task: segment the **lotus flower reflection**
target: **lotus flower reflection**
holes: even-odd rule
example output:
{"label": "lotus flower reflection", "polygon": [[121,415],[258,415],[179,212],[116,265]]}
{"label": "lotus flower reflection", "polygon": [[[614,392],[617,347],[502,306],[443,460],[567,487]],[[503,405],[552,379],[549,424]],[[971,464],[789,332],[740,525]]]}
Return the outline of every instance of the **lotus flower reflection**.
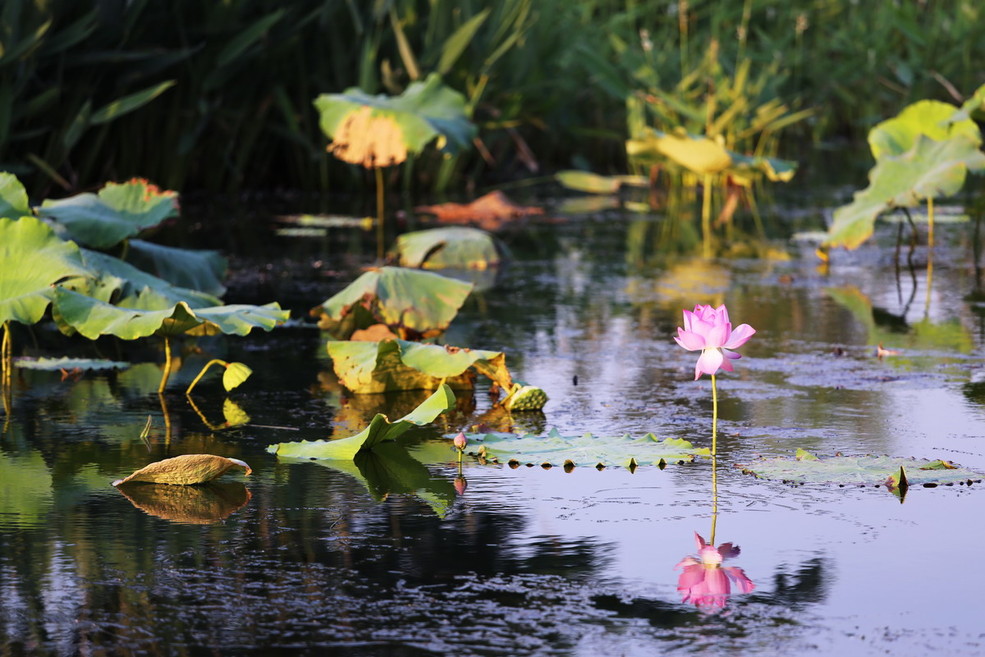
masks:
{"label": "lotus flower reflection", "polygon": [[722,561],[739,555],[740,549],[728,542],[717,547],[706,543],[701,536],[695,533],[698,555],[685,557],[674,569],[683,569],[678,580],[678,590],[682,596],[682,602],[691,603],[704,611],[713,611],[723,608],[730,593],[733,582],[742,593],[754,591],[754,585],[741,568],[733,567],[722,567]]}
{"label": "lotus flower reflection", "polygon": [[683,310],[684,328],[678,328],[678,334],[674,339],[680,346],[689,351],[702,350],[695,367],[695,381],[703,374],[715,375],[720,368],[730,372],[734,370],[730,360],[740,358],[740,355],[731,351],[742,346],[757,331],[747,324],[741,324],[733,330],[726,306],[722,305],[717,308],[707,305],[697,304],[693,311]]}

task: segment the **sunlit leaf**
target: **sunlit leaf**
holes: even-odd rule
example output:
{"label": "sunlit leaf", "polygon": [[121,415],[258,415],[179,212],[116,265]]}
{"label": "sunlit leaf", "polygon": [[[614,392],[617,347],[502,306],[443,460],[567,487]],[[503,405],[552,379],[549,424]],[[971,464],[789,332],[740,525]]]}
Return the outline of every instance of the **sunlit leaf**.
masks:
{"label": "sunlit leaf", "polygon": [[227,365],[223,374],[223,385],[226,391],[230,391],[245,382],[252,375],[252,369],[243,363],[234,362]]}
{"label": "sunlit leaf", "polygon": [[14,174],[6,172],[0,172],[0,217],[14,218],[32,215],[26,190]]}
{"label": "sunlit leaf", "polygon": [[406,233],[398,235],[395,247],[401,267],[435,269],[455,268],[472,269],[486,269],[500,264],[502,246],[498,245],[496,240],[491,234],[479,229],[467,227],[444,227]]}
{"label": "sunlit leaf", "polygon": [[565,436],[553,429],[548,435],[498,433],[466,434],[468,442],[467,452],[477,454],[480,447],[484,447],[486,458],[500,463],[517,462],[523,464],[547,464],[559,466],[569,463],[578,467],[592,467],[616,465],[630,467],[649,465],[663,466],[668,463],[690,462],[698,455],[706,455],[710,453],[708,448],[695,448],[692,443],[682,439],[659,439],[652,434],[636,438],[626,435],[619,437],[601,437],[590,434],[579,436]]}
{"label": "sunlit leaf", "polygon": [[424,337],[438,335],[446,329],[473,288],[471,284],[420,270],[391,267],[383,267],[366,272],[343,290],[326,301],[314,311],[322,315],[320,326],[330,331],[336,338],[347,339],[353,331],[379,323],[385,324],[393,330],[402,329]]}
{"label": "sunlit leaf", "polygon": [[135,507],[150,515],[174,522],[192,524],[211,524],[221,521],[247,504],[253,496],[242,482],[211,482],[197,486],[176,486],[163,483],[134,483],[120,484],[118,489]]}
{"label": "sunlit leaf", "polygon": [[180,485],[191,485],[204,483],[216,478],[233,468],[243,468],[247,476],[253,471],[244,461],[210,454],[187,454],[152,463],[124,478],[113,482],[113,487],[130,482],[139,482]]}
{"label": "sunlit leaf", "polygon": [[592,194],[616,194],[624,186],[633,186],[644,187],[649,184],[649,180],[644,176],[622,175],[604,176],[590,172],[577,170],[563,170],[555,174],[555,179],[566,188]]}
{"label": "sunlit leaf", "polygon": [[511,389],[512,381],[506,366],[504,352],[465,349],[399,340],[386,340],[378,342],[329,341],[327,345],[328,352],[333,361],[333,367],[341,383],[355,393],[378,393],[402,390],[435,389],[445,378],[452,388],[471,388],[474,378],[473,370],[490,378],[506,390]]}
{"label": "sunlit leaf", "polygon": [[667,158],[688,170],[700,175],[711,175],[723,172],[731,166],[733,161],[729,152],[721,141],[709,137],[684,134],[666,133],[650,129],[646,137],[627,141],[627,154],[631,157],[635,157],[647,160]]}
{"label": "sunlit leaf", "polygon": [[915,485],[931,486],[957,483],[980,482],[985,474],[960,467],[946,461],[882,456],[843,456],[817,457],[803,450],[798,450],[797,458],[777,458],[763,459],[738,466],[745,472],[760,478],[798,483],[816,483],[846,485],[884,485],[895,477],[898,483],[900,470],[904,470],[906,479],[911,487]]}
{"label": "sunlit leaf", "polygon": [[431,423],[439,415],[455,406],[455,395],[447,385],[441,385],[437,391],[430,396],[409,414],[391,423],[385,415],[379,413],[371,420],[370,425],[354,436],[333,440],[305,441],[275,444],[269,447],[267,451],[287,458],[352,460],[359,452],[372,449],[382,442],[395,440],[399,436],[415,426],[420,426]]}
{"label": "sunlit leaf", "polygon": [[54,284],[66,279],[90,276],[90,272],[84,267],[78,247],[72,242],[68,242],[57,237],[49,226],[34,217],[25,217],[18,219],[0,218],[0,324],[10,320],[32,325],[40,320],[51,301]]}
{"label": "sunlit leaf", "polygon": [[921,135],[937,141],[945,141],[963,134],[976,146],[981,144],[981,133],[975,122],[969,119],[955,120],[956,107],[948,103],[934,100],[922,100],[908,106],[895,117],[884,121],[873,127],[868,134],[868,141],[873,155],[877,161],[887,156],[898,156],[912,149]]}
{"label": "sunlit leaf", "polygon": [[66,227],[71,237],[85,245],[101,249],[109,248],[149,227],[154,226],[169,218],[178,216],[177,193],[170,191],[162,191],[145,180],[134,179],[125,183],[107,183],[98,194],[86,193],[59,200],[46,199],[39,208],[39,215],[55,220]]}
{"label": "sunlit leaf", "polygon": [[319,124],[323,132],[333,140],[328,149],[339,159],[369,168],[389,166],[403,162],[409,154],[420,153],[427,144],[438,139],[440,149],[453,153],[468,146],[477,132],[467,117],[464,96],[444,85],[439,75],[431,74],[423,81],[412,82],[401,95],[393,97],[369,95],[357,88],[350,88],[340,94],[322,94],[313,102],[320,115]]}
{"label": "sunlit leaf", "polygon": [[985,119],[985,84],[983,84],[963,103],[959,111],[954,114],[951,118],[952,121],[961,121],[965,119],[972,118],[978,121]]}

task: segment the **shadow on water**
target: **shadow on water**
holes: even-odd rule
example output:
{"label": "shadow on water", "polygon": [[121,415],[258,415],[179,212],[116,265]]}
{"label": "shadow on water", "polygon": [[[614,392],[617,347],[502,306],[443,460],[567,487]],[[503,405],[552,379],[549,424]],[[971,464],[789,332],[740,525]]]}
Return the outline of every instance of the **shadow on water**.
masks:
{"label": "shadow on water", "polygon": [[[797,241],[761,244],[744,256],[703,260],[671,246],[668,220],[609,211],[555,223],[532,223],[503,236],[515,258],[490,288],[472,296],[445,337],[450,344],[505,351],[515,376],[546,389],[551,400],[542,414],[496,416],[484,385],[413,441],[479,424],[508,423],[521,430],[609,436],[654,434],[709,444],[711,409],[709,381],[693,381],[694,359],[671,341],[684,307],[727,302],[732,319],[758,329],[732,374],[721,375],[716,507],[709,508],[707,462],[628,469],[510,467],[469,463],[458,473],[454,455],[429,466],[395,457],[397,474],[365,460],[336,467],[277,459],[265,450],[273,443],[350,435],[379,411],[399,418],[425,395],[350,395],[339,385],[323,352],[325,337],[309,323],[242,339],[209,338],[185,345],[182,367],[165,397],[154,394],[160,371],[154,357],[105,340],[96,347],[144,364],[100,375],[18,371],[0,443],[0,649],[5,654],[112,654],[589,655],[834,653],[922,655],[945,639],[954,651],[982,651],[975,601],[984,576],[970,567],[959,582],[919,575],[932,563],[977,563],[979,491],[963,486],[913,490],[902,504],[882,488],[795,486],[753,479],[730,464],[807,450],[942,458],[985,470],[985,396],[981,388],[982,313],[978,299],[977,242],[965,225],[942,228],[928,306],[921,269],[896,276],[892,227],[855,253],[840,253],[826,270]],[[285,302],[297,317],[338,290],[364,262],[358,228],[336,239],[281,242],[218,232],[206,246],[239,246],[229,301]],[[246,460],[254,472],[192,490],[143,485],[117,490],[108,483],[162,457],[203,452]],[[251,365],[254,378],[228,394],[211,378],[199,385],[191,402],[181,392],[206,358],[219,356]],[[712,520],[743,552],[723,544],[695,552],[693,535]],[[696,566],[687,589],[703,606],[681,600],[681,564]],[[206,230],[192,219],[192,237]],[[149,415],[153,430],[139,438]]]}

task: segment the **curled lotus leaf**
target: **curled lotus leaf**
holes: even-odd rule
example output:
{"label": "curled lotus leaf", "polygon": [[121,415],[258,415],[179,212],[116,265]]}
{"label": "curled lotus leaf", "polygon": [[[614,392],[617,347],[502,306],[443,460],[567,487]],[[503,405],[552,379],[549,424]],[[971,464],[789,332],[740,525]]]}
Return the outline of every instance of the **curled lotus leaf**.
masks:
{"label": "curled lotus leaf", "polygon": [[41,216],[53,219],[66,228],[72,238],[88,246],[101,249],[109,248],[149,227],[155,226],[167,219],[178,215],[178,197],[176,192],[163,190],[145,180],[136,178],[124,183],[107,183],[97,194],[85,193],[59,200],[46,199],[38,209]]}
{"label": "curled lotus leaf", "polygon": [[232,390],[246,381],[252,374],[252,369],[244,363],[237,362],[227,363],[223,375],[222,379],[224,389],[228,391]]}
{"label": "curled lotus leaf", "polygon": [[113,482],[113,487],[132,482],[137,482],[182,485],[192,485],[204,483],[213,480],[233,468],[243,468],[246,475],[252,474],[252,469],[242,460],[207,454],[187,454],[152,463],[124,478]]}
{"label": "curled lotus leaf", "polygon": [[402,390],[435,389],[444,379],[453,388],[472,389],[476,372],[487,376],[507,391],[512,388],[512,379],[506,367],[504,353],[425,344],[401,340],[385,340],[378,342],[343,341],[328,341],[327,348],[336,374],[344,386],[356,393],[378,393]]}

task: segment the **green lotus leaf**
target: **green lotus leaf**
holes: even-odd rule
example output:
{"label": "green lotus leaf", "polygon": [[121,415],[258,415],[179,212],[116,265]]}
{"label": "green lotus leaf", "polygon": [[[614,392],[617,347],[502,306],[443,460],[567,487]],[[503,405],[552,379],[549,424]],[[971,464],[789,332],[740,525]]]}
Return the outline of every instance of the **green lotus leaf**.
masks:
{"label": "green lotus leaf", "polygon": [[109,248],[149,227],[157,225],[166,219],[178,216],[177,193],[169,191],[163,191],[143,180],[134,179],[125,183],[107,183],[98,194],[86,193],[59,200],[46,199],[39,208],[39,215],[53,219],[65,226],[72,238],[88,246],[101,249]]}
{"label": "green lotus leaf", "polygon": [[442,269],[451,268],[474,269],[482,270],[497,266],[500,262],[502,248],[492,235],[480,229],[468,227],[443,227],[405,233],[398,236],[395,247],[400,266],[411,268]]}
{"label": "green lotus leaf", "polygon": [[474,454],[481,447],[485,448],[486,458],[502,463],[513,462],[559,466],[567,464],[579,467],[594,467],[616,465],[630,467],[649,465],[663,466],[668,463],[689,462],[697,455],[710,455],[709,448],[696,448],[686,440],[669,438],[660,440],[651,433],[637,439],[627,435],[620,437],[600,437],[589,434],[578,436],[563,436],[555,429],[546,435],[500,433],[466,434],[469,445],[466,450]]}
{"label": "green lotus leaf", "polygon": [[39,321],[50,303],[54,285],[67,279],[87,277],[92,275],[84,266],[79,249],[75,243],[59,239],[50,227],[35,217],[23,217],[19,219],[0,218],[0,324],[11,320],[27,324],[33,324]]}
{"label": "green lotus leaf", "polygon": [[246,381],[252,374],[252,369],[243,363],[233,362],[226,366],[222,377],[224,389],[229,391],[237,387]]}
{"label": "green lotus leaf", "polygon": [[[114,335],[127,341],[154,335],[175,336],[199,327],[208,332],[220,332],[226,334],[246,335],[254,328],[261,328],[268,331],[287,320],[289,313],[281,310],[276,303],[263,306],[235,305],[193,309],[183,301],[163,309],[129,308],[115,306],[64,288],[56,288],[55,293],[55,306],[61,322],[90,339],[95,339],[102,335]],[[137,299],[154,297],[153,293],[149,292]]]}
{"label": "green lotus leaf", "polygon": [[934,100],[922,100],[908,106],[895,117],[884,121],[873,127],[868,134],[868,141],[873,155],[877,161],[887,156],[899,156],[912,149],[921,135],[937,141],[945,141],[963,134],[976,146],[981,145],[982,140],[980,131],[975,122],[969,119],[955,120],[956,107],[948,103]]}
{"label": "green lotus leaf", "polygon": [[416,408],[408,414],[392,423],[382,414],[377,414],[366,428],[357,434],[346,438],[331,440],[305,441],[276,444],[268,447],[268,452],[276,454],[280,457],[306,459],[351,460],[361,451],[371,450],[381,443],[394,440],[413,427],[431,423],[437,416],[455,406],[455,395],[447,385],[441,385],[438,389]]}
{"label": "green lotus leaf", "polygon": [[404,447],[395,442],[378,444],[374,449],[358,452],[352,460],[318,460],[318,464],[351,476],[361,483],[375,500],[382,501],[392,494],[412,495],[426,502],[438,516],[444,518],[456,497],[454,485],[446,479],[432,475],[422,463],[410,455]]}
{"label": "green lotus leaf", "polygon": [[400,96],[369,95],[357,88],[350,88],[339,94],[322,94],[313,102],[320,115],[319,124],[324,134],[334,141],[330,149],[339,159],[369,167],[397,164],[406,159],[407,153],[420,153],[428,143],[438,139],[440,149],[453,154],[470,144],[477,131],[467,116],[464,96],[444,85],[439,75],[431,73],[424,81],[412,82]]}
{"label": "green lotus leaf", "polygon": [[14,174],[6,172],[0,172],[0,217],[15,218],[32,214],[26,190]]}
{"label": "green lotus leaf", "polygon": [[645,187],[650,183],[646,176],[624,175],[604,176],[585,171],[575,170],[564,170],[555,174],[555,179],[563,186],[568,189],[594,194],[601,194],[606,195],[617,194],[623,186],[632,186]]}
{"label": "green lotus leaf", "polygon": [[748,473],[760,478],[798,483],[816,483],[846,485],[884,485],[893,477],[898,483],[901,467],[910,486],[917,485],[929,486],[982,481],[985,474],[956,466],[946,461],[885,456],[846,456],[818,457],[804,450],[798,450],[796,458],[770,458],[736,466]]}
{"label": "green lotus leaf", "polygon": [[798,164],[793,161],[761,156],[746,156],[729,151],[734,163],[732,170],[740,176],[761,173],[765,175],[768,180],[775,182],[788,182],[794,177]]}
{"label": "green lotus leaf", "polygon": [[974,92],[974,94],[963,103],[959,111],[951,117],[951,121],[961,121],[965,119],[972,118],[978,121],[985,120],[985,83]]}
{"label": "green lotus leaf", "polygon": [[936,141],[920,134],[912,148],[900,156],[886,156],[879,160],[869,174],[869,187],[856,193],[852,202],[835,210],[832,223],[822,247],[842,246],[853,250],[871,236],[877,216],[891,207],[910,207],[918,205],[923,199],[954,195],[963,185],[967,172],[985,170],[985,156],[966,135],[958,135],[945,141]]}
{"label": "green lotus leaf", "polygon": [[339,339],[348,339],[354,331],[378,323],[386,324],[392,329],[406,329],[415,334],[426,337],[437,335],[445,330],[473,288],[472,284],[424,271],[393,267],[383,267],[366,272],[343,290],[326,301],[313,311],[323,315],[320,325]]}
{"label": "green lotus leaf", "polygon": [[217,252],[209,250],[192,250],[165,246],[137,239],[129,240],[129,253],[128,260],[141,269],[157,276],[180,288],[198,290],[210,295],[221,296],[226,292],[222,283],[227,269],[227,260]]}
{"label": "green lotus leaf", "polygon": [[130,363],[103,359],[71,358],[67,357],[55,358],[32,358],[22,357],[13,359],[14,366],[23,369],[46,371],[56,371],[122,369],[130,367]]}
{"label": "green lotus leaf", "polygon": [[464,349],[399,340],[385,340],[378,342],[346,341],[329,341],[327,345],[328,354],[332,358],[334,371],[343,385],[355,393],[378,393],[403,390],[434,389],[445,379],[452,388],[472,388],[474,377],[470,370],[483,374],[508,391],[512,386],[512,379],[506,367],[504,352]]}
{"label": "green lotus leaf", "polygon": [[163,279],[152,275],[117,258],[95,251],[82,249],[83,258],[86,265],[99,274],[85,293],[108,303],[119,297],[125,298],[137,295],[144,289],[151,289],[162,298],[170,301],[171,305],[184,300],[191,308],[199,308],[222,305],[222,301],[218,297],[193,289],[178,287]]}

